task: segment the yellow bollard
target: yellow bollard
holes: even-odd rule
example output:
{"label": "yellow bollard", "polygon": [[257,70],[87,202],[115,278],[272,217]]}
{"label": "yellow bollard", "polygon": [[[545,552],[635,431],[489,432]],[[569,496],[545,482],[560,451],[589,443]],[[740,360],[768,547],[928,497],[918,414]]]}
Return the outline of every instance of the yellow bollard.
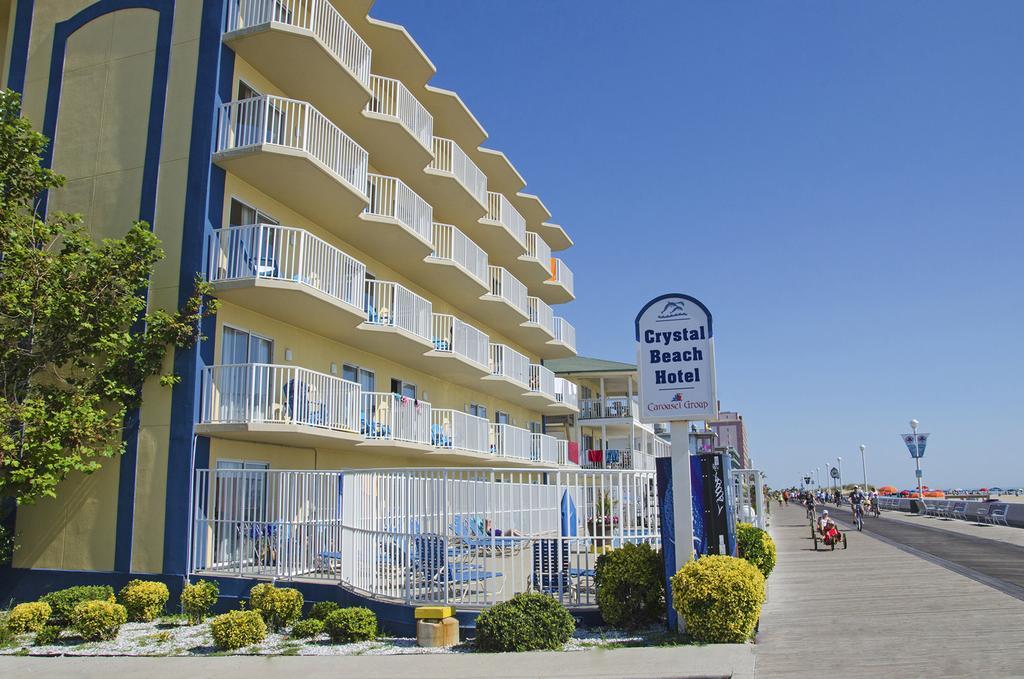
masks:
{"label": "yellow bollard", "polygon": [[416,608],[414,614],[417,624],[417,645],[421,647],[447,647],[459,644],[459,625],[457,620],[454,616],[454,609],[449,606],[425,606]]}

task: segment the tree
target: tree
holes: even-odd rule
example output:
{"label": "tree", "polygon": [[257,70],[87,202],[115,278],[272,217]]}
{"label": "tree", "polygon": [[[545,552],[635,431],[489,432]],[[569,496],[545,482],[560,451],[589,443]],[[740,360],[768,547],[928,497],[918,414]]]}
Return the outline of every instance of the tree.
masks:
{"label": "tree", "polygon": [[148,308],[144,292],[155,264],[164,256],[159,241],[144,221],[133,224],[123,238],[94,241],[85,230],[80,215],[57,214],[41,220],[32,208],[38,195],[63,185],[63,178],[40,165],[40,157],[48,142],[20,113],[20,97],[12,91],[0,92],[0,384],[4,397],[0,404],[0,496],[14,497],[20,505],[56,495],[56,486],[72,472],[92,473],[100,468],[102,459],[123,453],[123,430],[126,413],[140,405],[143,382],[156,374],[164,386],[174,385],[179,377],[161,372],[168,346],[187,347],[200,340],[200,319],[216,310],[216,301],[208,297],[209,286],[197,276],[191,296],[177,312]]}

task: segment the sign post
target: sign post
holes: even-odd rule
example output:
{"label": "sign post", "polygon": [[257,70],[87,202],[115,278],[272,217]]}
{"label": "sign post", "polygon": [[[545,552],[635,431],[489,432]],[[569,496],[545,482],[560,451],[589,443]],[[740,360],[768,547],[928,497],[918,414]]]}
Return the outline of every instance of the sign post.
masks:
{"label": "sign post", "polygon": [[923,504],[924,497],[923,490],[923,475],[920,464],[920,460],[924,455],[929,435],[928,433],[917,434],[918,420],[911,420],[911,425],[913,433],[901,435],[912,457],[915,461],[915,474],[917,481],[919,496]]}
{"label": "sign post", "polygon": [[674,550],[672,555],[666,554],[666,575],[670,576],[695,556],[693,497],[689,443],[689,422],[715,419],[717,412],[712,317],[705,304],[688,295],[675,293],[657,296],[642,307],[635,320],[635,334],[638,345],[639,419],[646,423],[669,423],[672,443],[671,452],[672,525],[674,529]]}

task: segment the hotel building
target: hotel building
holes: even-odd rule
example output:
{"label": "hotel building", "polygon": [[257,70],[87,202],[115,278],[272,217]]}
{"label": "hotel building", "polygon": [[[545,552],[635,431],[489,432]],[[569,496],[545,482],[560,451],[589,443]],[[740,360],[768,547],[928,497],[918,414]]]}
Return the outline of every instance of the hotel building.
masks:
{"label": "hotel building", "polygon": [[[66,186],[47,195],[44,210],[80,212],[96,238],[120,236],[136,218],[149,222],[167,250],[146,291],[151,307],[174,308],[190,295],[196,274],[211,282],[222,307],[205,325],[205,341],[169,355],[166,367],[182,377],[173,390],[148,382],[141,412],[126,423],[126,455],[104,461],[101,471],[62,482],[57,498],[18,508],[16,528],[20,544],[12,565],[23,574],[46,572],[52,583],[80,584],[84,573],[188,575],[199,472],[450,467],[579,469],[569,458],[569,438],[579,432],[582,449],[622,450],[619,460],[647,470],[658,444],[630,411],[632,377],[614,369],[585,376],[579,405],[575,386],[544,363],[575,356],[575,330],[559,309],[574,298],[572,272],[562,255],[573,243],[502,150],[487,147],[487,132],[457,93],[430,85],[436,69],[404,27],[369,17],[370,0],[0,0],[3,85],[23,93],[23,113],[54,142],[45,162],[68,179]],[[558,438],[544,431],[546,418],[577,418]],[[235,487],[239,498],[266,504],[265,491]]]}

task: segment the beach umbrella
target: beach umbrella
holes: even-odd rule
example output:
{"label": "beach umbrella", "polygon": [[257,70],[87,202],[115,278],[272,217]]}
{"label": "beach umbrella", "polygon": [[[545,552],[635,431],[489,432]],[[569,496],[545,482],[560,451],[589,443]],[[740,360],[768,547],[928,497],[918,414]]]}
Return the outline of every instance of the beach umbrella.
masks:
{"label": "beach umbrella", "polygon": [[564,537],[576,537],[578,533],[577,520],[577,512],[575,504],[568,490],[565,490],[561,499],[561,535]]}

